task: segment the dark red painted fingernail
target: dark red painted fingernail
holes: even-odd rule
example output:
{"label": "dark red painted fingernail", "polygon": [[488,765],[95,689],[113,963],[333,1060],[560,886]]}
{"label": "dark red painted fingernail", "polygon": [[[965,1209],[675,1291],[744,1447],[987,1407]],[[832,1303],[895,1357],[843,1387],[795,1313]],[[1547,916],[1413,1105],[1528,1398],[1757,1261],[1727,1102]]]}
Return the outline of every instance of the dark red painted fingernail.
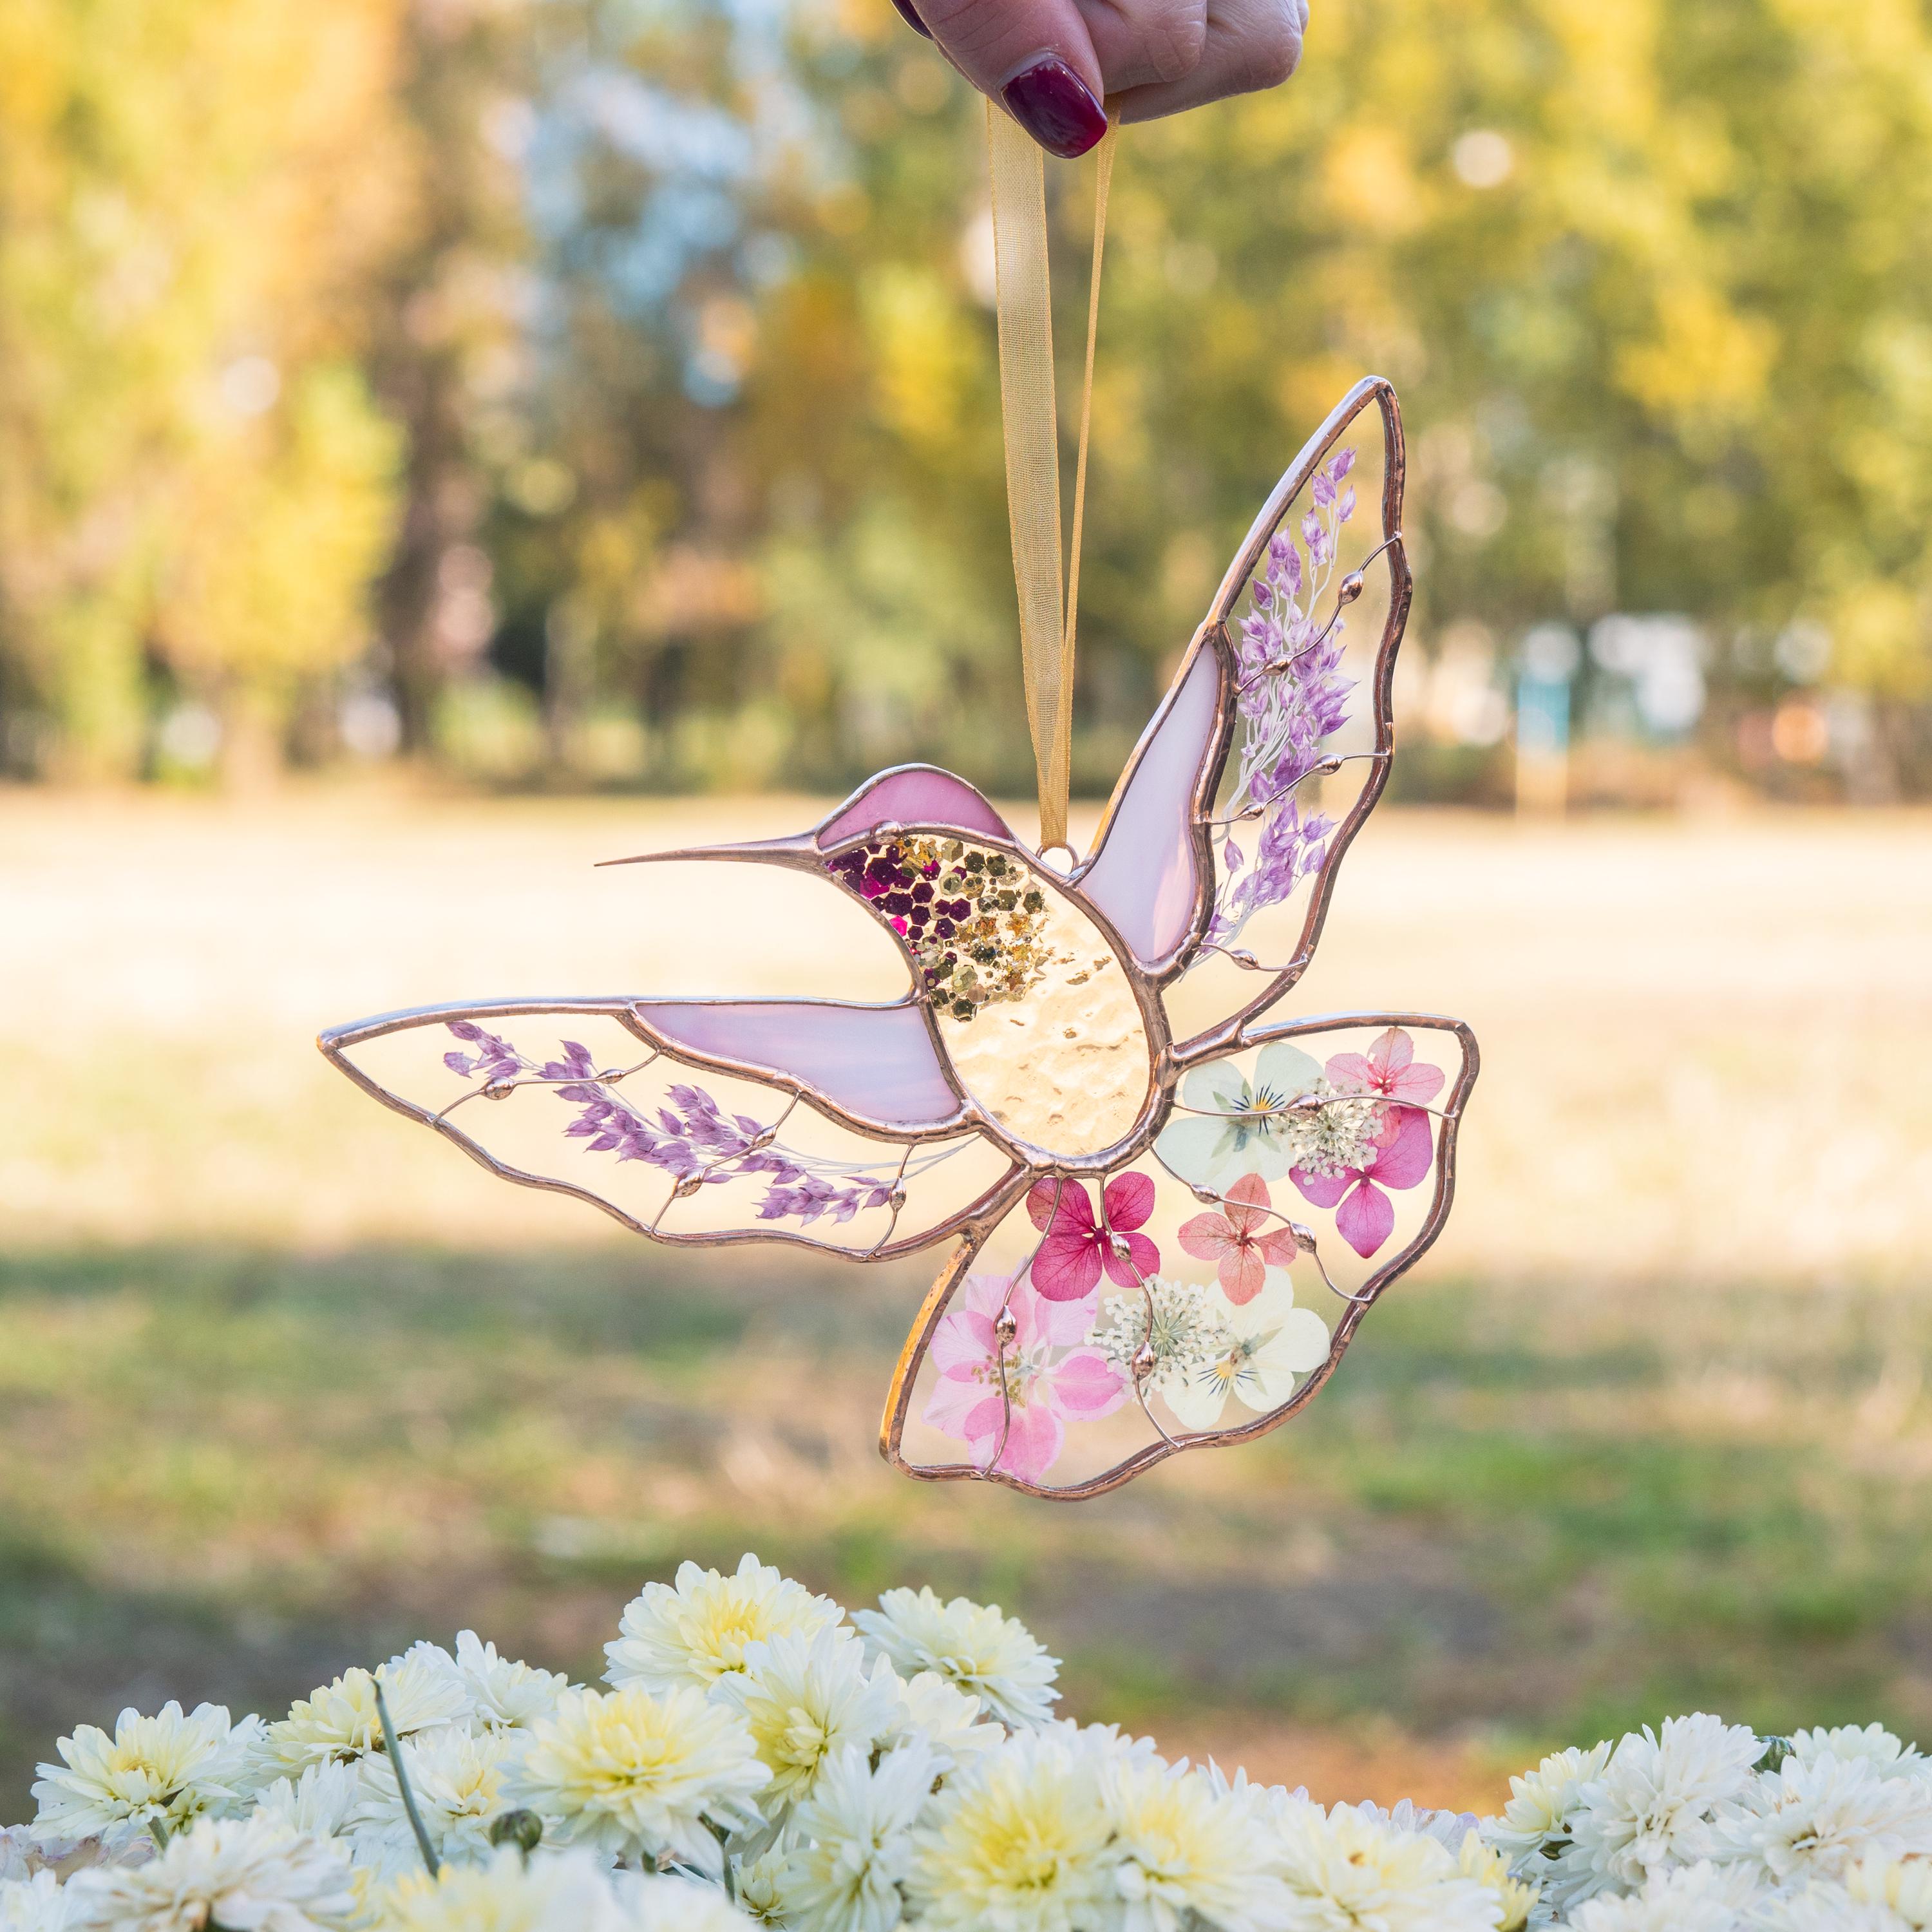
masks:
{"label": "dark red painted fingernail", "polygon": [[920,18],[910,0],[893,0],[893,4],[906,22],[922,35],[929,39],[933,38],[930,30]]}
{"label": "dark red painted fingernail", "polygon": [[1018,123],[1048,152],[1060,158],[1073,158],[1090,150],[1104,135],[1108,125],[1103,107],[1078,75],[1060,58],[1050,54],[1042,56],[1012,77],[1001,90],[1001,98]]}

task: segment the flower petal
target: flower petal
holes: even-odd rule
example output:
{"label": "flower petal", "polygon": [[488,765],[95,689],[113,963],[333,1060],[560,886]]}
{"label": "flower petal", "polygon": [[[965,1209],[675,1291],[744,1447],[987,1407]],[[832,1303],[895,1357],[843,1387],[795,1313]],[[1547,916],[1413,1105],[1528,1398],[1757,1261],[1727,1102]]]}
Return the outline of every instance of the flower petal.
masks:
{"label": "flower petal", "polygon": [[1368,1171],[1378,1184],[1399,1190],[1414,1186],[1430,1171],[1433,1162],[1433,1140],[1428,1115],[1413,1108],[1396,1108],[1392,1110],[1398,1118],[1395,1130],[1386,1144],[1378,1149]]}
{"label": "flower petal", "polygon": [[1230,1250],[1238,1245],[1236,1230],[1226,1216],[1216,1211],[1195,1216],[1179,1227],[1176,1238],[1184,1252],[1196,1258],[1218,1262]]}
{"label": "flower petal", "polygon": [[1191,1116],[1172,1118],[1157,1139],[1154,1154],[1172,1173],[1188,1184],[1206,1186],[1218,1192],[1246,1169],[1246,1162],[1242,1152],[1243,1136],[1237,1123],[1219,1118]]}
{"label": "flower petal", "polygon": [[[988,1398],[986,1384],[941,1378],[935,1382],[922,1415],[926,1424],[956,1439],[970,1441],[976,1431],[967,1425],[976,1412],[985,1407]],[[991,1396],[995,1410],[994,1423],[997,1426],[997,1408],[1000,1399],[996,1389]]]}
{"label": "flower petal", "polygon": [[1316,1206],[1324,1208],[1334,1208],[1354,1183],[1360,1178],[1359,1170],[1348,1169],[1334,1175],[1312,1173],[1298,1167],[1292,1171],[1289,1177],[1304,1198]]}
{"label": "flower petal", "polygon": [[1034,1260],[1030,1276],[1039,1294],[1050,1301],[1070,1302],[1079,1300],[1096,1287],[1101,1272],[1100,1254],[1090,1234],[1054,1232],[1046,1236]]}
{"label": "flower petal", "polygon": [[1096,1350],[1079,1348],[1069,1354],[1042,1378],[1051,1400],[1064,1414],[1082,1419],[1093,1419],[1110,1413],[1127,1400],[1129,1391],[1126,1378]]}
{"label": "flower petal", "polygon": [[1170,1378],[1161,1384],[1161,1398],[1186,1430],[1202,1432],[1212,1431],[1220,1424],[1226,1406],[1228,1386],[1218,1374],[1201,1374],[1181,1380]]}
{"label": "flower petal", "polygon": [[994,1349],[994,1318],[970,1310],[961,1309],[949,1312],[935,1328],[928,1352],[940,1376],[956,1379],[970,1376],[974,1369],[992,1360]]}
{"label": "flower petal", "polygon": [[1268,1266],[1261,1254],[1252,1245],[1244,1245],[1221,1260],[1219,1268],[1219,1280],[1228,1302],[1238,1306],[1252,1301],[1262,1291],[1265,1282]]}
{"label": "flower petal", "polygon": [[1016,1306],[1020,1314],[1021,1327],[1018,1339],[1022,1348],[1040,1344],[1064,1347],[1082,1341],[1090,1330],[1097,1313],[1098,1295],[1095,1292],[1077,1298],[1054,1299],[1038,1293],[1029,1286],[1023,1286],[1016,1294]]}
{"label": "flower petal", "polygon": [[1360,1256],[1369,1258],[1387,1240],[1394,1226],[1394,1211],[1390,1198],[1365,1176],[1362,1178],[1342,1202],[1336,1214],[1336,1229]]}
{"label": "flower petal", "polygon": [[1183,1105],[1214,1113],[1239,1112],[1250,1105],[1251,1096],[1247,1082],[1234,1061],[1221,1060],[1190,1070],[1182,1082],[1180,1096]]}
{"label": "flower petal", "polygon": [[1151,1178],[1136,1170],[1120,1174],[1106,1185],[1103,1200],[1107,1222],[1117,1232],[1124,1233],[1142,1227],[1153,1213],[1156,1194]]}
{"label": "flower petal", "polygon": [[1381,1090],[1380,1072],[1370,1059],[1358,1053],[1344,1053],[1331,1056],[1325,1064],[1325,1073],[1329,1083],[1339,1091],[1366,1093]]}
{"label": "flower petal", "polygon": [[1255,1084],[1258,1090],[1264,1088],[1278,1095],[1296,1096],[1308,1091],[1321,1077],[1322,1070],[1319,1064],[1301,1048],[1286,1040],[1277,1040],[1264,1047],[1258,1058]]}
{"label": "flower petal", "polygon": [[[1037,1400],[1014,1410],[1004,1448],[996,1466],[1028,1480],[1038,1482],[1058,1460],[1064,1442],[1064,1426],[1051,1404]],[[982,1453],[989,1460],[998,1439],[997,1431],[986,1440]]]}
{"label": "flower petal", "polygon": [[1158,1247],[1150,1238],[1137,1232],[1127,1234],[1124,1237],[1127,1252],[1126,1256],[1117,1255],[1109,1248],[1104,1254],[1104,1264],[1108,1278],[1123,1288],[1137,1288],[1144,1278],[1150,1278],[1159,1272],[1160,1264]]}
{"label": "flower petal", "polygon": [[1038,1181],[1028,1195],[1027,1206],[1030,1219],[1036,1229],[1048,1230],[1051,1221],[1054,1233],[1090,1230],[1094,1224],[1093,1206],[1083,1184],[1076,1180],[1048,1178]]}

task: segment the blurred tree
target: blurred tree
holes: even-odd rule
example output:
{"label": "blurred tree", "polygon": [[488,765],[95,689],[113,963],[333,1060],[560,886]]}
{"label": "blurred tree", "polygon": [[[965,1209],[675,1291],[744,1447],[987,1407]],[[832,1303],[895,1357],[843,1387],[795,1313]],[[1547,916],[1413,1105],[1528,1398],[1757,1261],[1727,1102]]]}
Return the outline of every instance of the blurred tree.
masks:
{"label": "blurred tree", "polygon": [[[127,773],[140,759],[145,726],[144,656],[158,642],[185,668],[220,659],[235,640],[217,645],[178,601],[165,640],[154,629],[156,594],[192,538],[207,583],[212,546],[248,546],[258,514],[288,515],[327,409],[337,437],[368,447],[376,430],[356,386],[327,372],[359,340],[359,280],[394,224],[403,172],[394,83],[395,0],[346,0],[325,9],[290,10],[275,0],[20,0],[0,11],[0,649],[13,755],[75,774]],[[219,530],[186,528],[184,507],[220,470]],[[359,577],[338,600],[337,657],[358,649],[364,633],[352,606]],[[348,545],[322,559],[367,572],[367,546]],[[364,520],[384,513],[364,496]]]}

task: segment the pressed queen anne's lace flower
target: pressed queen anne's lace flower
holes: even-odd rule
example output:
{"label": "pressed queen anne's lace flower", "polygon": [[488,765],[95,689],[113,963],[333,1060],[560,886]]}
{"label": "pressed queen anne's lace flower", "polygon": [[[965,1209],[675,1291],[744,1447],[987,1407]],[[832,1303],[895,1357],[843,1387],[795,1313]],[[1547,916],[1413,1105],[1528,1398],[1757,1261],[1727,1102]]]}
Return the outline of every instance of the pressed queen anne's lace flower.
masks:
{"label": "pressed queen anne's lace flower", "polygon": [[1103,1322],[1090,1337],[1106,1360],[1124,1376],[1132,1376],[1136,1358],[1144,1346],[1151,1350],[1152,1364],[1142,1383],[1146,1392],[1169,1400],[1212,1369],[1234,1346],[1226,1301],[1217,1290],[1156,1276],[1148,1282],[1144,1294],[1110,1297],[1106,1303]]}
{"label": "pressed queen anne's lace flower", "polygon": [[617,1688],[661,1691],[684,1685],[705,1690],[721,1676],[743,1669],[747,1646],[783,1635],[808,1635],[842,1620],[839,1606],[810,1592],[748,1552],[728,1576],[687,1561],[679,1567],[673,1585],[650,1582],[622,1613],[618,1638],[606,1646],[607,1680]]}
{"label": "pressed queen anne's lace flower", "polygon": [[238,1801],[247,1753],[261,1732],[260,1720],[251,1717],[232,1725],[226,1708],[203,1704],[185,1716],[178,1702],[170,1702],[155,1716],[145,1717],[131,1708],[121,1712],[112,1736],[93,1726],[82,1726],[57,1744],[62,1763],[42,1763],[32,1792],[39,1807],[34,1830],[42,1844],[99,1837],[111,1846],[158,1824],[172,1833],[202,1814],[232,1810]]}
{"label": "pressed queen anne's lace flower", "polygon": [[1037,1726],[1050,1718],[1058,1664],[1022,1622],[997,1609],[959,1596],[943,1603],[930,1588],[890,1589],[881,1596],[878,1610],[854,1612],[852,1620],[862,1632],[869,1652],[885,1656],[909,1679],[921,1672],[932,1672],[980,1700],[990,1715],[1010,1727]]}

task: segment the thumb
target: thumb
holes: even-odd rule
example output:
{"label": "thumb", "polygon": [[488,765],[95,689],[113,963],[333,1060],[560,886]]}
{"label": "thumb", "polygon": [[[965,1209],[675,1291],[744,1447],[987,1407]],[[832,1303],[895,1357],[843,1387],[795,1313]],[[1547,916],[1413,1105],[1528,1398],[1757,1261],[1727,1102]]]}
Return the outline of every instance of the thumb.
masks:
{"label": "thumb", "polygon": [[1002,105],[1046,152],[1064,159],[1078,156],[1095,145],[1107,130],[1100,62],[1075,0],[895,0],[899,8],[932,38],[970,82]]}

